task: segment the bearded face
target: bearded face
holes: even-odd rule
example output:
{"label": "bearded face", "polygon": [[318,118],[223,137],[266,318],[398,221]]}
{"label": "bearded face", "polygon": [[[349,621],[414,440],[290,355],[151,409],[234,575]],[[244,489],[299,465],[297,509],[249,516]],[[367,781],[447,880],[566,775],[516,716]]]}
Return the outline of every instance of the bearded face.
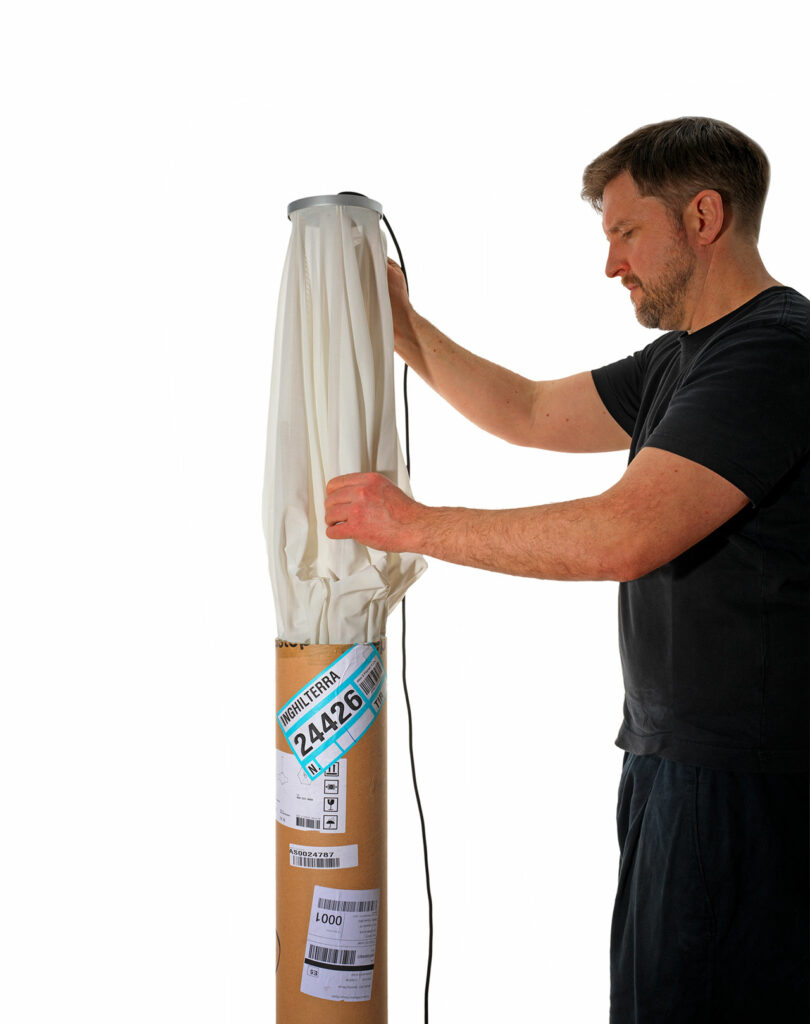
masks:
{"label": "bearded face", "polygon": [[659,197],[641,196],[630,174],[624,171],[605,187],[603,201],[603,229],[610,245],[605,270],[608,277],[618,277],[630,291],[637,318],[643,326],[668,330],[683,329],[689,320],[690,293],[695,289],[693,279],[698,269],[698,255],[690,244],[682,220]]}
{"label": "bearded face", "polygon": [[657,277],[649,276],[642,280],[632,274],[622,278],[622,283],[629,287],[638,286],[632,293],[637,320],[645,327],[667,330],[678,329],[684,320],[684,303],[689,285],[695,272],[697,258],[684,240],[679,240]]}

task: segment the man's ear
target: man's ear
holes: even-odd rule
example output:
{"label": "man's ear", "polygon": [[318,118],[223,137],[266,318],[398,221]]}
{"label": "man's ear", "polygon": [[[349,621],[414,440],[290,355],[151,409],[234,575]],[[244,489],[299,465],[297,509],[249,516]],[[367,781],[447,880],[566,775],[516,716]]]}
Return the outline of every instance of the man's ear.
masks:
{"label": "man's ear", "polygon": [[726,221],[726,213],[721,194],[715,190],[706,189],[694,196],[685,209],[683,216],[684,227],[689,235],[699,244],[708,245],[714,242],[719,236]]}

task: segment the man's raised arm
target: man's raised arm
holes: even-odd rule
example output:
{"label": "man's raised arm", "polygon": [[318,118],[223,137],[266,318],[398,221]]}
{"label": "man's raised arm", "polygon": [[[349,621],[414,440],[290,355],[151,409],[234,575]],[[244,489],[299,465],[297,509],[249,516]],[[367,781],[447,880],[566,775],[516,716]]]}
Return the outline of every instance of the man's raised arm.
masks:
{"label": "man's raised arm", "polygon": [[481,428],[513,444],[563,452],[599,452],[629,449],[630,438],[607,411],[599,396],[589,371],[554,381],[533,381],[476,355],[456,344],[411,307],[401,267],[388,260],[388,282],[393,314],[396,350],[409,366],[457,410]]}

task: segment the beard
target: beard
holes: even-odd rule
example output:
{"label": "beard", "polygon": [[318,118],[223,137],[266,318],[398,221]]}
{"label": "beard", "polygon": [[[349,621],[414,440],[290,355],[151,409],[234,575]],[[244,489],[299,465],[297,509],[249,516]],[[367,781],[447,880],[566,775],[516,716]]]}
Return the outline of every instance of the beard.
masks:
{"label": "beard", "polygon": [[634,309],[638,321],[645,327],[669,330],[680,329],[684,319],[684,303],[688,286],[693,276],[697,261],[696,256],[686,244],[681,244],[675,250],[665,265],[664,269],[657,280],[644,283],[632,275],[622,279],[622,283],[639,285],[642,295]]}

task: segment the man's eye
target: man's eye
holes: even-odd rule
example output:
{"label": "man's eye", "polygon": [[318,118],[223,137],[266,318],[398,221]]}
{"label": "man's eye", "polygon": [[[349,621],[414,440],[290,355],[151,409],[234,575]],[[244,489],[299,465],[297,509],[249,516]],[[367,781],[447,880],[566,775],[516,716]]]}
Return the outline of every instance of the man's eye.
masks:
{"label": "man's eye", "polygon": [[635,229],[631,228],[632,229],[627,229],[626,231],[622,232],[622,238],[626,240],[627,239],[632,235]]}

